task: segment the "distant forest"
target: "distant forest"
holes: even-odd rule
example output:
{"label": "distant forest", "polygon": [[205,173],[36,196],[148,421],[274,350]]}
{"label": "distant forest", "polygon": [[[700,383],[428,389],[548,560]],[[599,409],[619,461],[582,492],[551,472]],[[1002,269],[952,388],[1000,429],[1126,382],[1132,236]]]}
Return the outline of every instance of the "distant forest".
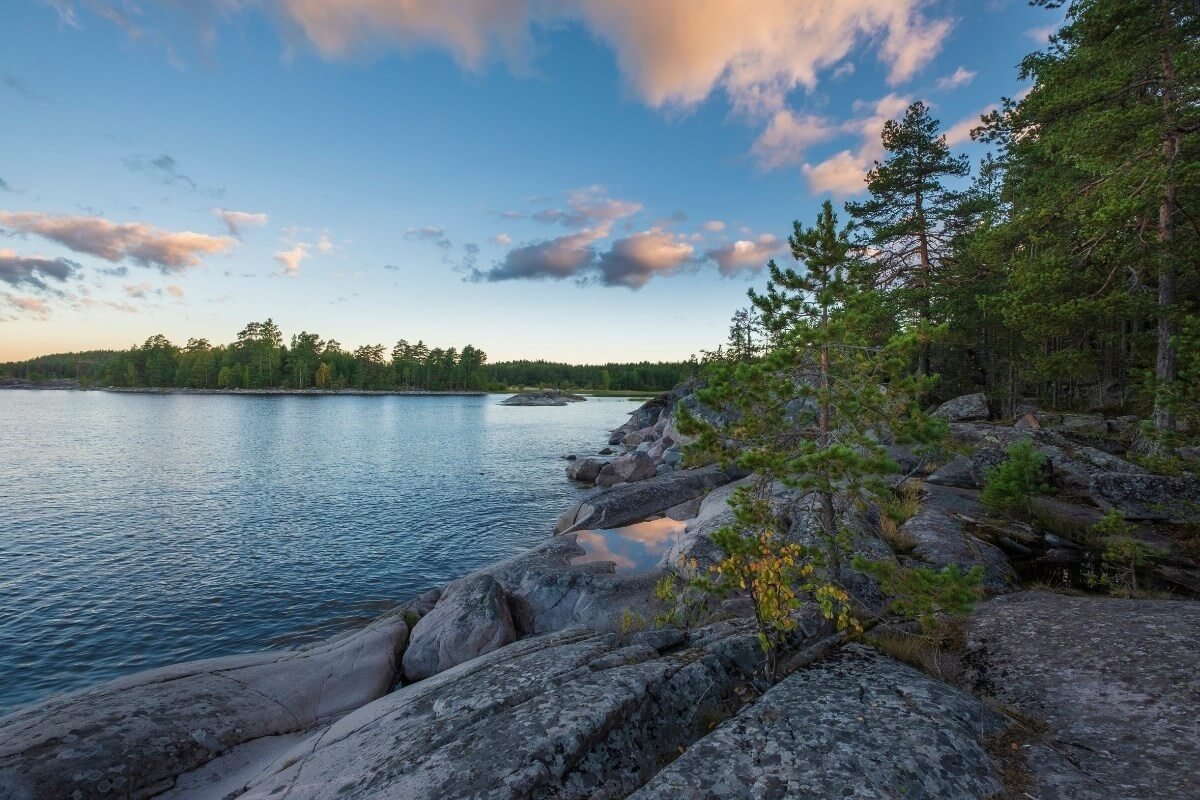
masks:
{"label": "distant forest", "polygon": [[150,337],[142,345],[119,351],[105,350],[49,355],[23,361],[0,364],[0,376],[36,381],[77,380],[82,386],[143,387],[209,389],[333,389],[463,391],[505,390],[511,387],[549,387],[619,391],[666,391],[695,372],[696,362],[575,365],[537,361],[514,361],[488,365],[485,352],[469,344],[461,348],[430,348],[423,342],[398,341],[389,351],[382,343],[344,350],[338,341],[303,331],[292,336],[287,344],[274,320],[248,323],[230,345],[212,345],[207,339],[190,339],[180,348],[161,334]]}

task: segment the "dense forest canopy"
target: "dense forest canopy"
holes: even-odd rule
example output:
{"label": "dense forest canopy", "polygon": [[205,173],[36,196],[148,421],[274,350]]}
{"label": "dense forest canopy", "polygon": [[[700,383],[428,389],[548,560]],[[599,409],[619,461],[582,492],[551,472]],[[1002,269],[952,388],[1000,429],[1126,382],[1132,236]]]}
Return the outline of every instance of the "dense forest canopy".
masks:
{"label": "dense forest canopy", "polygon": [[469,344],[460,349],[429,347],[423,342],[398,341],[390,350],[381,344],[346,350],[335,340],[304,331],[293,335],[287,343],[272,319],[247,324],[232,344],[214,346],[206,339],[190,339],[180,348],[160,333],[125,351],[94,351],[49,355],[19,362],[0,364],[0,375],[33,381],[76,380],[85,386],[184,388],[195,389],[328,389],[466,391],[503,390],[512,387],[546,387],[622,391],[665,391],[695,373],[696,363],[612,363],[601,365],[576,365],[538,361],[513,361],[488,365],[485,352]]}

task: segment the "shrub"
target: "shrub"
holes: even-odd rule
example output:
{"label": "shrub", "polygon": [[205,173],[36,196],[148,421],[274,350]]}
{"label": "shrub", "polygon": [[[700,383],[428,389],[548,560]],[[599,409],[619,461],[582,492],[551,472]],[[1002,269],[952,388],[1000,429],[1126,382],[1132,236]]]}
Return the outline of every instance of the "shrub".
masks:
{"label": "shrub", "polygon": [[1137,579],[1137,570],[1153,562],[1158,555],[1156,550],[1132,536],[1135,526],[1127,522],[1119,510],[1111,509],[1102,519],[1092,526],[1091,530],[1102,545],[1101,560],[1105,569],[1093,580],[1094,584],[1106,587],[1110,592],[1124,594],[1137,594],[1139,590]]}
{"label": "shrub", "polygon": [[954,617],[964,617],[973,612],[975,604],[982,594],[983,568],[976,565],[964,573],[958,565],[952,564],[937,570],[928,567],[912,568],[885,561],[872,561],[860,556],[854,559],[853,565],[856,570],[879,580],[883,591],[893,597],[892,610],[906,618],[918,620],[924,630],[931,631],[936,627],[938,613]]}
{"label": "shrub", "polygon": [[1031,501],[1034,496],[1049,492],[1049,487],[1042,481],[1042,470],[1046,457],[1034,448],[1030,441],[1023,440],[1008,446],[1006,460],[987,472],[984,486],[979,499],[990,512],[1001,514],[1017,514],[1028,516],[1031,510]]}

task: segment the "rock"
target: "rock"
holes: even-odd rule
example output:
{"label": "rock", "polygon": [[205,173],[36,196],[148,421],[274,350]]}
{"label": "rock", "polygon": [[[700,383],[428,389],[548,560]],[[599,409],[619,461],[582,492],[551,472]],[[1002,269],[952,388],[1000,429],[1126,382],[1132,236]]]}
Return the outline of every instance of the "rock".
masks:
{"label": "rock", "polygon": [[[1200,715],[1196,714],[1200,667],[1200,602],[1176,600],[1131,600],[1091,596],[1070,596],[1041,591],[1025,591],[994,599],[980,607],[968,626],[966,663],[971,666],[974,691],[1049,725],[1049,742],[1089,777],[1076,785],[1104,790],[1092,796],[1128,800],[1183,800],[1200,796]],[[1053,795],[1031,792],[1034,797]]]}
{"label": "rock", "polygon": [[617,452],[611,447],[606,447],[599,451],[598,455],[613,455]]}
{"label": "rock", "polygon": [[127,676],[80,692],[54,697],[0,719],[0,798],[49,798],[148,797],[171,787],[176,777],[197,768],[234,748],[257,739],[305,731],[333,720],[389,691],[395,679],[398,654],[407,639],[408,629],[400,613],[392,613],[357,631],[300,649],[233,656],[169,666]]}
{"label": "rock", "polygon": [[883,446],[887,456],[895,462],[901,473],[910,474],[920,471],[926,466],[927,459],[919,456],[909,446],[892,444]]}
{"label": "rock", "polygon": [[635,448],[645,442],[653,441],[657,438],[657,434],[651,429],[644,429],[631,432],[622,437],[620,444],[628,448]]}
{"label": "rock", "polygon": [[791,675],[691,747],[634,794],[629,800],[758,800],[762,798],[929,798],[986,798],[996,796],[1004,789],[984,742],[1007,727],[1005,719],[973,697],[865,647],[856,645]]}
{"label": "rock", "polygon": [[1079,414],[1063,414],[1058,422],[1052,427],[1063,432],[1067,432],[1099,437],[1106,437],[1109,433],[1108,423],[1103,417]]}
{"label": "rock", "polygon": [[670,627],[655,628],[634,633],[627,637],[628,644],[647,646],[659,652],[675,647],[684,643],[687,637],[681,629]]}
{"label": "rock", "polygon": [[655,469],[655,476],[660,476],[669,473],[673,471],[672,467],[667,464],[663,463],[658,465]]}
{"label": "rock", "polygon": [[645,480],[655,476],[656,466],[653,460],[643,452],[635,452],[617,458],[611,461],[600,470],[595,480],[598,486],[609,487],[622,483],[631,483]]}
{"label": "rock", "polygon": [[1021,429],[1039,429],[1042,427],[1034,413],[1026,413],[1014,423],[1014,427]]}
{"label": "rock", "polygon": [[1105,510],[1116,508],[1128,519],[1147,520],[1160,520],[1181,523],[1192,522],[1200,518],[1200,481],[1195,478],[1109,472],[1096,474],[1091,480],[1088,492],[1095,503]]}
{"label": "rock", "polygon": [[958,397],[944,403],[933,412],[932,416],[951,422],[962,422],[988,419],[990,415],[989,407],[984,393],[976,393]]}
{"label": "rock", "polygon": [[240,800],[317,800],[391,797],[413,800],[556,798],[563,800],[624,797],[633,791],[671,755],[701,736],[718,710],[738,700],[733,690],[743,679],[734,654],[754,651],[754,636],[744,627],[714,633],[707,645],[660,656],[648,645],[623,645],[617,635],[600,635],[577,629],[521,641],[422,682],[406,686],[344,718],[327,731],[301,744],[252,781]]}
{"label": "rock", "polygon": [[986,515],[974,492],[926,484],[927,493],[917,514],[902,525],[901,530],[918,543],[911,554],[937,568],[955,564],[965,570],[977,565],[984,567],[984,586],[993,591],[1003,591],[1015,583],[1016,578],[1003,552],[996,547],[974,536],[967,530],[966,522]]}
{"label": "rock", "polygon": [[681,464],[683,458],[683,454],[679,447],[673,445],[665,450],[662,457],[663,462],[673,466],[677,466]]}
{"label": "rock", "polygon": [[564,406],[569,403],[586,401],[585,397],[579,395],[552,389],[521,392],[501,402],[502,405],[513,406]]}
{"label": "rock", "polygon": [[958,488],[979,488],[979,484],[975,477],[972,459],[957,454],[951,461],[940,467],[927,478],[927,482],[934,485]]}
{"label": "rock", "polygon": [[610,462],[606,459],[592,458],[584,458],[576,461],[566,468],[566,472],[569,479],[584,482],[594,482],[602,469]]}
{"label": "rock", "polygon": [[456,581],[447,586],[434,608],[415,625],[403,658],[404,676],[411,681],[424,679],[499,648],[516,640],[516,632],[506,596],[502,588],[489,574],[478,574]]}
{"label": "rock", "polygon": [[662,514],[669,518],[682,521],[691,519],[697,515],[700,509],[702,502],[702,498],[697,497],[667,509]]}
{"label": "rock", "polygon": [[715,465],[698,469],[677,471],[633,484],[620,485],[598,491],[584,498],[560,517],[555,530],[560,533],[573,530],[620,527],[637,522],[703,495],[711,490],[728,483],[732,477]]}

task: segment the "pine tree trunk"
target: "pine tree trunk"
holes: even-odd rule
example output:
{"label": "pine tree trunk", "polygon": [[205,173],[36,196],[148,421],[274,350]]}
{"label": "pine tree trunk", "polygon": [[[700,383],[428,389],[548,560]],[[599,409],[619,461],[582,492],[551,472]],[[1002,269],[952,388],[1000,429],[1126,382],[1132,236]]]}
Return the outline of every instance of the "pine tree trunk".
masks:
{"label": "pine tree trunk", "polygon": [[1160,435],[1173,433],[1175,426],[1174,414],[1166,393],[1176,378],[1175,355],[1172,340],[1174,333],[1173,310],[1176,300],[1175,279],[1172,250],[1174,235],[1173,215],[1177,204],[1178,188],[1174,181],[1174,167],[1179,154],[1180,138],[1175,116],[1175,67],[1172,53],[1166,43],[1170,41],[1171,29],[1170,0],[1162,0],[1160,8],[1164,45],[1160,52],[1163,86],[1162,98],[1165,134],[1162,146],[1166,178],[1159,209],[1159,239],[1157,349],[1155,374],[1157,386],[1154,414],[1155,428]]}

